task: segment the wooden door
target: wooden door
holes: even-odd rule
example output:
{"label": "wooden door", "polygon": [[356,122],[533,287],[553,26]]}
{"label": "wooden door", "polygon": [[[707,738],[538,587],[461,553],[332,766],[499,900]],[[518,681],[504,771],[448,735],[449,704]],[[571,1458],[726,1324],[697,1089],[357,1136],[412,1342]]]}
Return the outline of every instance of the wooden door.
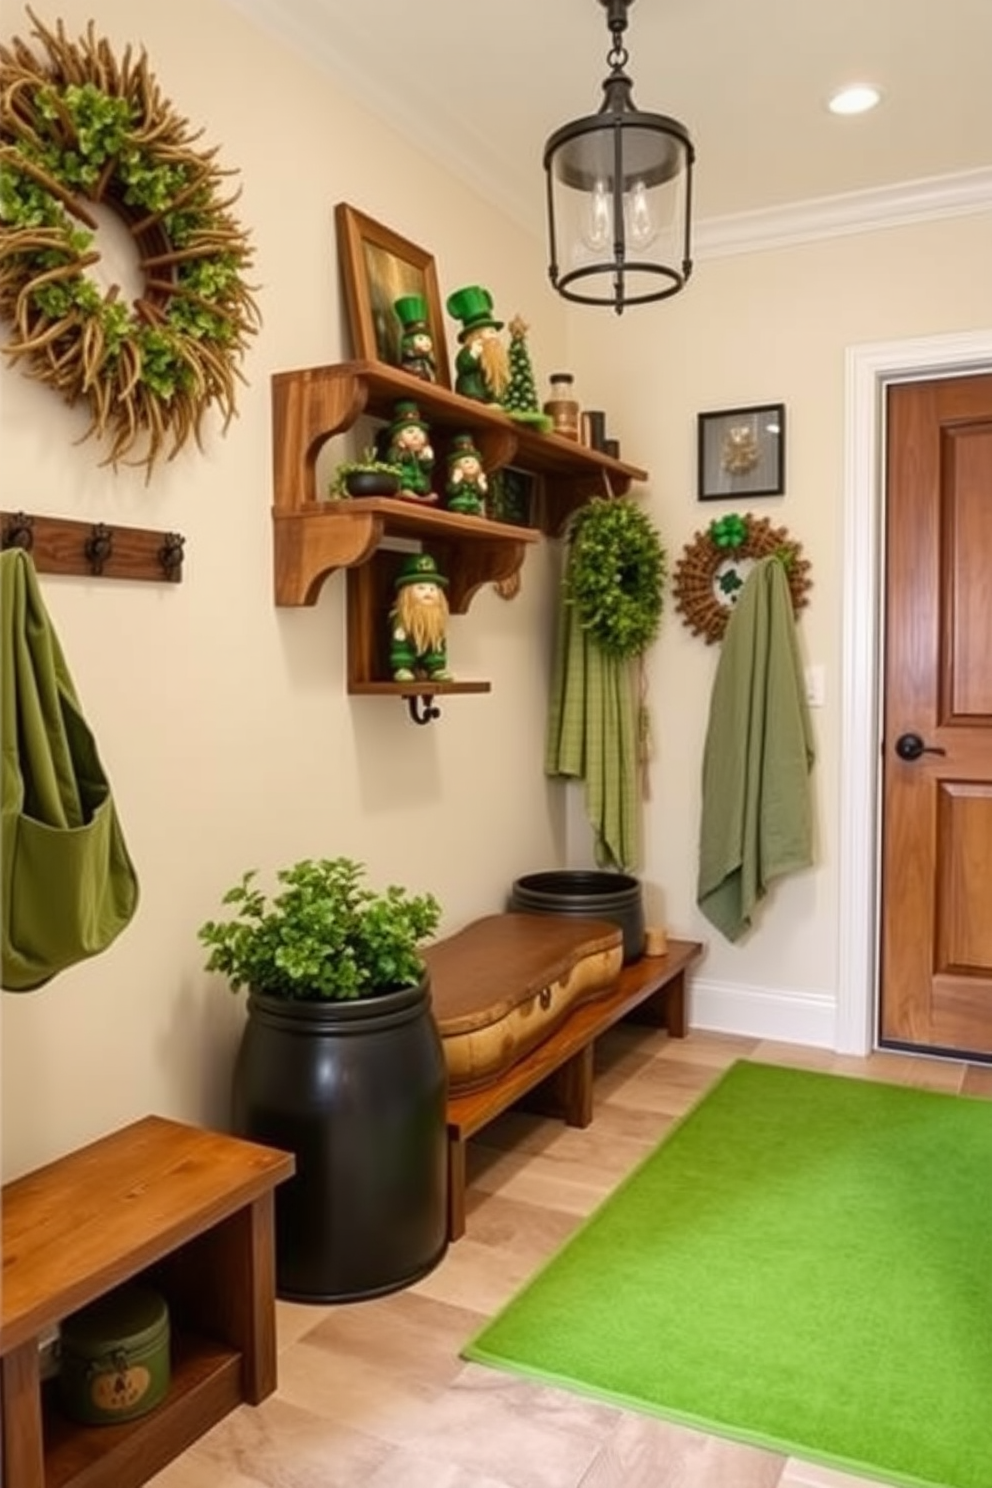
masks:
{"label": "wooden door", "polygon": [[897,385],[888,389],[880,994],[881,1044],[992,1058],[992,374]]}

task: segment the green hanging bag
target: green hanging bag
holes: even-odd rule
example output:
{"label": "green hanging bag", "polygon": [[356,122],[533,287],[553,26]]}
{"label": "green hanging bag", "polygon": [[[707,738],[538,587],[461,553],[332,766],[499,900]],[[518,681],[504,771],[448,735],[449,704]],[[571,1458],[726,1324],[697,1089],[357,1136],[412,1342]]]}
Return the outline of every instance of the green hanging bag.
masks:
{"label": "green hanging bag", "polygon": [[42,600],[32,559],[24,550],[13,548],[0,553],[0,740],[2,744],[2,818],[0,830],[0,983],[6,991],[27,991],[41,986],[62,970],[107,948],[131,920],[138,903],[138,883],[94,740],[81,708],[58,640]]}

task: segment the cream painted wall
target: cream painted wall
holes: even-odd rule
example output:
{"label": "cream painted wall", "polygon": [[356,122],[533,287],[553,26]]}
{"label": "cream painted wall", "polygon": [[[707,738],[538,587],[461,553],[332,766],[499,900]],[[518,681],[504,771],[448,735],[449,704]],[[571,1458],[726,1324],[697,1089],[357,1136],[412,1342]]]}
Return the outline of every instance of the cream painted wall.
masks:
{"label": "cream painted wall", "polygon": [[[733,947],[695,909],[695,880],[700,809],[699,766],[718,651],[690,633],[668,597],[662,633],[647,665],[655,747],[646,820],[645,883],[650,906],[675,932],[705,941],[708,953],[693,983],[692,1017],[695,1023],[832,1044],[838,973],[840,755],[845,352],[852,345],[976,329],[992,324],[992,213],[940,223],[880,231],[782,251],[760,252],[699,264],[688,290],[676,299],[616,316],[575,311],[568,322],[573,359],[581,367],[585,405],[603,407],[628,456],[651,473],[643,495],[668,548],[670,571],[695,533],[726,511],[749,510],[786,527],[812,562],[813,588],[798,629],[805,660],[825,670],[825,703],[812,714],[820,752],[813,776],[817,840],[816,867],[783,880],[769,895],[749,936]],[[779,400],[787,404],[787,485],[783,497],[745,502],[696,502],[696,412]],[[571,848],[579,859],[587,849],[580,835]]]}
{"label": "cream painted wall", "polygon": [[[545,284],[544,251],[468,190],[217,0],[181,0],[163,9],[120,0],[61,0],[58,12],[73,36],[91,19],[116,48],[144,42],[163,89],[241,175],[240,217],[252,230],[264,328],[247,357],[240,417],[224,438],[211,426],[204,455],[186,451],[146,485],[140,472],[102,470],[98,448],[72,444],[86,420],[11,368],[0,369],[3,506],[178,530],[187,536],[186,574],[180,587],[46,578],[43,589],[110,775],[143,887],[138,917],[110,951],[32,994],[0,997],[3,1171],[8,1178],[148,1110],[222,1125],[243,1005],[205,975],[195,930],[246,865],[269,869],[305,854],[348,853],[367,860],[373,879],[434,889],[445,905],[445,931],[499,908],[511,878],[534,867],[591,861],[581,812],[540,771],[557,554],[542,544],[527,555],[522,596],[510,605],[486,592],[451,627],[455,673],[492,680],[492,695],[449,700],[440,723],[418,730],[398,704],[344,694],[343,577],[330,578],[314,610],[276,610],[271,602],[269,374],[348,355],[333,239],[333,203],[344,198],[435,253],[443,292],[469,281],[490,285],[502,314],[525,313],[540,378],[555,364],[574,367],[584,405],[604,407],[628,457],[652,472],[644,494],[674,561],[694,531],[727,506],[694,502],[696,410],[781,398],[789,407],[788,492],[755,508],[785,523],[812,560],[815,589],[799,630],[806,657],[826,669],[826,705],[816,713],[818,866],[778,887],[748,943],[722,945],[694,909],[699,760],[715,657],[669,609],[647,669],[656,736],[644,874],[652,916],[709,944],[692,1000],[695,1021],[829,1040],[836,991],[844,349],[854,343],[988,325],[992,217],[976,218],[701,264],[686,295],[618,318],[586,308],[565,312]],[[4,31],[27,35],[27,19],[4,6]]]}
{"label": "cream painted wall", "polygon": [[[3,507],[180,531],[186,536],[186,571],[181,586],[44,577],[43,591],[112,783],[143,893],[137,917],[111,950],[33,993],[1,997],[3,1173],[8,1178],[150,1110],[192,1121],[226,1122],[230,1067],[245,1011],[220,980],[205,976],[195,929],[219,909],[220,894],[250,865],[267,872],[300,856],[348,854],[367,860],[372,883],[399,882],[436,892],[444,907],[446,932],[502,906],[513,877],[560,861],[564,837],[561,796],[542,776],[543,733],[550,626],[548,552],[536,546],[527,554],[521,596],[510,604],[486,591],[450,627],[450,654],[456,676],[491,679],[492,694],[449,699],[440,722],[418,729],[399,701],[346,696],[342,574],[330,577],[314,610],[275,609],[272,600],[269,376],[277,370],[343,360],[349,350],[338,283],[332,207],[345,199],[434,253],[444,294],[464,282],[488,284],[506,318],[519,309],[531,321],[533,345],[560,359],[566,316],[545,285],[542,251],[469,192],[218,0],[176,0],[164,8],[115,0],[61,0],[57,11],[72,38],[82,34],[90,17],[120,57],[127,43],[144,44],[163,91],[240,175],[239,219],[253,232],[263,329],[248,354],[238,419],[224,438],[211,423],[204,453],[185,451],[146,485],[142,472],[104,470],[95,444],[75,445],[86,419],[8,365],[0,371]],[[29,21],[9,5],[3,32],[28,37]]]}

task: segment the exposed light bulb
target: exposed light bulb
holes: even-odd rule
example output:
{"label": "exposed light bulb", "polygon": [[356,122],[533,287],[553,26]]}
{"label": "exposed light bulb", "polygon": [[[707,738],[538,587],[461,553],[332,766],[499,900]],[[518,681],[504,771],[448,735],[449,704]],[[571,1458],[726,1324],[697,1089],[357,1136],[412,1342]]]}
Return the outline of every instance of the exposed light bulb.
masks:
{"label": "exposed light bulb", "polygon": [[643,180],[637,180],[625,197],[625,217],[626,237],[631,246],[641,250],[648,247],[658,235],[658,228],[652,213],[647,191]]}
{"label": "exposed light bulb", "polygon": [[581,236],[585,246],[595,253],[599,253],[606,249],[612,238],[613,223],[612,202],[605,183],[601,180],[597,180],[590,199],[587,217]]}

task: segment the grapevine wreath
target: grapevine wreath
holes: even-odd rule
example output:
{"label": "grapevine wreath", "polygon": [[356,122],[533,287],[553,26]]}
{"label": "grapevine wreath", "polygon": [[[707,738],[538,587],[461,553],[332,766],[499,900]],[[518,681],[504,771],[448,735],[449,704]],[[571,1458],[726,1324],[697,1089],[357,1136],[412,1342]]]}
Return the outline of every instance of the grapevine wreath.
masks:
{"label": "grapevine wreath", "polygon": [[711,523],[706,532],[697,532],[694,541],[686,546],[675,570],[673,585],[676,608],[680,611],[687,626],[709,644],[722,639],[732,606],[744,581],[741,571],[759,559],[773,555],[780,557],[785,567],[794,612],[806,606],[811,581],[808,576],[810,562],[802,558],[800,544],[789,537],[786,528],[773,528],[769,518],[758,519],[750,515],[730,514]]}
{"label": "grapevine wreath", "polygon": [[576,512],[569,527],[569,555],[565,576],[566,599],[575,606],[581,625],[605,652],[619,658],[633,658],[643,653],[659,632],[667,560],[656,530],[641,509],[625,498],[595,498]]}
{"label": "grapevine wreath", "polygon": [[[143,51],[136,60],[128,48],[119,62],[90,22],[85,39],[68,41],[61,20],[51,33],[27,10],[45,54],[41,61],[20,38],[0,48],[0,314],[13,325],[3,350],[13,363],[24,359],[29,374],[60,392],[70,405],[85,399],[92,419],[86,434],[109,439],[108,464],[125,459],[150,469],[166,450],[170,459],[192,437],[199,443],[206,408],[218,404],[226,426],[236,412],[235,385],[247,338],[258,330],[259,316],[251,291],[240,276],[251,260],[248,238],[229,212],[238,194],[223,196],[216,150],[196,150],[198,136],[159,90]],[[86,203],[111,207],[127,226],[138,250],[144,287],[133,306],[122,301],[117,285],[104,294],[88,272],[101,258],[93,243],[99,224]]]}

